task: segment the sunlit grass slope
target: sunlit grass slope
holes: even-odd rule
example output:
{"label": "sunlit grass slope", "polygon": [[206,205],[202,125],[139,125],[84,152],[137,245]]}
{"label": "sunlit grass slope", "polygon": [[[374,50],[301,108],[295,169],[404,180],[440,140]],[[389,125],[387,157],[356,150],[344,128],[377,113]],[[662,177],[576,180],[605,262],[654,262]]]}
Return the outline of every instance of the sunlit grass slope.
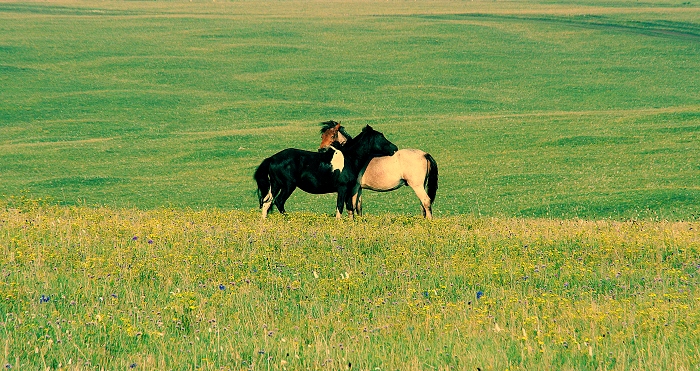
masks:
{"label": "sunlit grass slope", "polygon": [[[378,369],[419,370],[693,370],[700,364],[700,225],[697,221],[700,204],[700,2],[684,1],[340,1],[143,2],[97,1],[0,2],[0,367],[15,370],[221,370]],[[435,221],[423,221],[411,190],[364,194],[366,216],[352,222],[330,219],[334,197],[295,193],[288,203],[289,215],[260,220],[251,174],[260,160],[288,146],[313,150],[319,143],[318,122],[338,119],[354,134],[370,123],[400,147],[430,151],[441,167]]]}
{"label": "sunlit grass slope", "polygon": [[258,213],[237,211],[149,210],[48,206],[25,201],[0,208],[0,337],[4,351],[0,355],[2,366],[13,369],[120,370],[360,369],[555,370],[692,370],[699,364],[700,330],[700,239],[698,222],[634,222],[446,217],[432,221],[387,214],[345,223],[307,212],[260,221]]}
{"label": "sunlit grass slope", "polygon": [[[700,75],[700,4],[694,1],[550,1],[494,2],[490,1],[172,2],[61,1],[0,4],[0,195],[51,198],[57,203],[149,208],[163,206],[249,210],[257,206],[251,174],[262,159],[288,146],[313,150],[318,144],[318,123],[330,119],[341,120],[352,134],[371,123],[402,148],[421,148],[431,153],[440,164],[441,180],[435,215],[470,215],[547,217],[696,219],[700,201],[699,179]],[[391,210],[405,214],[419,213],[416,199],[406,190],[384,194],[366,193],[366,211],[376,214]],[[298,193],[287,203],[290,211],[332,213],[333,196],[316,197]]]}

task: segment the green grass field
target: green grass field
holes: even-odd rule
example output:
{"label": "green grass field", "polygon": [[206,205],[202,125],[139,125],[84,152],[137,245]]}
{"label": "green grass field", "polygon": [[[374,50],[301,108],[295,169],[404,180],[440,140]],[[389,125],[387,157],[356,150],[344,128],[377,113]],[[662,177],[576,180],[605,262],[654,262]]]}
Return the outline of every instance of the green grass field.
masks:
{"label": "green grass field", "polygon": [[[700,234],[700,1],[396,1],[90,1],[0,2],[0,363],[10,369],[119,370],[361,369],[550,370],[698,370],[700,366]],[[364,195],[364,217],[353,222],[333,220],[335,195],[313,196],[297,191],[286,204],[290,214],[260,222],[252,173],[262,159],[288,147],[314,150],[319,144],[319,122],[340,120],[353,135],[369,123],[401,148],[420,148],[432,154],[440,166],[440,184],[432,222],[421,220],[418,202],[410,189]]]}
{"label": "green grass field", "polygon": [[[700,5],[696,2],[590,2],[582,5],[554,2],[338,2],[328,3],[284,2],[108,2],[1,3],[0,56],[0,195],[13,196],[26,193],[35,198],[50,197],[58,203],[147,208],[163,206],[249,210],[257,207],[251,173],[262,159],[286,147],[314,149],[319,143],[318,123],[330,119],[341,120],[353,134],[369,123],[402,148],[420,148],[433,154],[442,169],[436,215],[536,216],[543,217],[696,219],[700,203],[698,134],[700,130]],[[417,201],[407,188],[396,192],[366,195],[367,212],[419,213]],[[288,203],[289,210],[332,214],[333,196],[314,197],[298,193]]]}

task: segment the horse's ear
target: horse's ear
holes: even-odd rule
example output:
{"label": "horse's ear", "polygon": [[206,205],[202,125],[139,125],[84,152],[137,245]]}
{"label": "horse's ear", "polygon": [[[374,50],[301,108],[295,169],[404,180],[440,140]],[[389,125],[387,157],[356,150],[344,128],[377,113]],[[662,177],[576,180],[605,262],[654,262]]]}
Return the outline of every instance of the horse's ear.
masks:
{"label": "horse's ear", "polygon": [[335,126],[334,128],[336,131],[340,130],[341,123],[340,125],[339,121]]}
{"label": "horse's ear", "polygon": [[363,132],[370,130],[374,130],[370,125],[366,125],[363,129]]}

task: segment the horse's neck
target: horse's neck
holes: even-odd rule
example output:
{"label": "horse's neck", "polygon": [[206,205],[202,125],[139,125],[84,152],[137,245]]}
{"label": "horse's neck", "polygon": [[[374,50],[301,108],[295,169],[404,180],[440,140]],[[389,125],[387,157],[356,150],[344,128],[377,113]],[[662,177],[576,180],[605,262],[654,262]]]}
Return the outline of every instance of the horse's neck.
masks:
{"label": "horse's neck", "polygon": [[345,157],[346,163],[355,171],[359,171],[368,165],[374,156],[367,150],[363,144],[358,142],[352,143],[349,142],[344,145],[334,148],[342,152]]}
{"label": "horse's neck", "polygon": [[337,133],[339,135],[337,136],[339,144],[345,146],[346,145],[354,139],[346,133],[342,127],[341,128]]}

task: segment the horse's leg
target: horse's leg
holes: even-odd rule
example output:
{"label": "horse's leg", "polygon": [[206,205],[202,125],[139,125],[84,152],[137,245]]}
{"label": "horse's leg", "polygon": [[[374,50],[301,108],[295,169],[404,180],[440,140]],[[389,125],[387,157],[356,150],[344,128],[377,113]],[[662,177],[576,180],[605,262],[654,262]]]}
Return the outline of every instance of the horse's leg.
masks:
{"label": "horse's leg", "polygon": [[262,218],[265,219],[270,211],[272,211],[271,206],[276,200],[276,195],[280,192],[279,188],[275,183],[271,183],[269,188],[268,193],[263,199],[261,207],[262,213]]}
{"label": "horse's leg", "polygon": [[262,218],[264,219],[266,218],[268,214],[268,210],[269,210],[273,202],[272,190],[269,190],[268,193],[263,200],[262,207],[261,206],[262,214]]}
{"label": "horse's leg", "polygon": [[421,208],[423,216],[428,219],[432,219],[432,209],[430,199],[422,184],[409,184],[414,191],[416,195],[419,199],[421,204]]}
{"label": "horse's leg", "polygon": [[[347,189],[344,187],[340,187],[337,192],[336,217],[336,219],[341,219],[345,204],[349,201],[346,200]],[[348,212],[350,217],[352,218],[351,209],[351,207],[348,203]]]}
{"label": "horse's leg", "polygon": [[[353,195],[351,199],[351,205],[352,205],[355,212],[358,216],[361,215],[361,205],[358,203],[361,202],[361,196],[358,192],[358,194]],[[351,212],[351,208],[348,205],[347,209],[349,214]]]}
{"label": "horse's leg", "polygon": [[353,205],[355,205],[355,212],[358,216],[362,216],[362,188],[360,188],[357,193],[357,194],[353,196]]}
{"label": "horse's leg", "polygon": [[292,185],[287,185],[281,189],[279,193],[275,198],[275,204],[280,212],[285,215],[286,211],[284,206],[286,201],[291,195],[296,188],[296,186]]}
{"label": "horse's leg", "polygon": [[354,214],[360,215],[360,212],[358,208],[358,202],[361,202],[361,197],[362,189],[360,183],[357,183],[352,186],[351,192],[347,195],[346,200],[346,206],[348,210],[348,214],[351,220],[354,219]]}
{"label": "horse's leg", "polygon": [[356,196],[351,196],[353,197],[349,197],[346,201],[346,207],[348,215],[348,216],[352,221],[354,218],[355,210],[356,210],[354,206],[354,200]]}

